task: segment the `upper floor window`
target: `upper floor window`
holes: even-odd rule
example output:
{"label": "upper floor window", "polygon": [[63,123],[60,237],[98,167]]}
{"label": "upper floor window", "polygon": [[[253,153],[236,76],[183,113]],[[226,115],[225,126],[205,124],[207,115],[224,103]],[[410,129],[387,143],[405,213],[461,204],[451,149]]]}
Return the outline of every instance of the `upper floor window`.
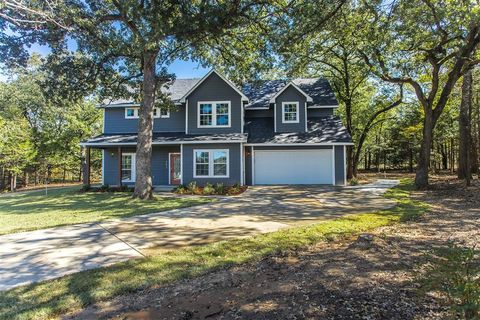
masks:
{"label": "upper floor window", "polygon": [[231,106],[230,101],[216,101],[212,102],[198,102],[198,127],[230,127],[230,120]]}
{"label": "upper floor window", "polygon": [[156,108],[158,107],[154,108],[154,118],[168,118],[170,117],[170,113],[168,109]]}
{"label": "upper floor window", "polygon": [[125,108],[125,119],[137,119],[138,117],[139,108]]}
{"label": "upper floor window", "polygon": [[297,102],[283,102],[282,105],[282,122],[285,123],[299,123],[299,103]]}

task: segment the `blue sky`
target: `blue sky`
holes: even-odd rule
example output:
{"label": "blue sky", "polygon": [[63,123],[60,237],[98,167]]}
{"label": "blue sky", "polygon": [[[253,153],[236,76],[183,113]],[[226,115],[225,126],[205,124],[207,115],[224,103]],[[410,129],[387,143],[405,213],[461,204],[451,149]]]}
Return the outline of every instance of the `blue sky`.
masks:
{"label": "blue sky", "polygon": [[[168,67],[168,71],[175,74],[177,78],[198,78],[203,76],[210,70],[203,67],[199,63],[191,61],[185,61],[177,59]],[[46,46],[41,46],[34,44],[29,50],[30,53],[37,53],[43,56],[49,53],[50,49]],[[75,46],[73,42],[69,42],[69,49],[73,51],[75,50]],[[0,74],[0,81],[5,81],[7,78],[3,75]]]}

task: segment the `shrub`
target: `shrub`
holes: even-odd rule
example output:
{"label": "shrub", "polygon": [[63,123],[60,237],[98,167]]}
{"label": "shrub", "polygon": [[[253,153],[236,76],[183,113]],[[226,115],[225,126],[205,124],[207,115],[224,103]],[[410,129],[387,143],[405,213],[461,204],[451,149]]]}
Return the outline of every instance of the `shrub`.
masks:
{"label": "shrub", "polygon": [[219,195],[225,195],[226,193],[226,189],[223,183],[216,183],[214,187],[215,189],[215,193]]}
{"label": "shrub", "polygon": [[425,283],[424,289],[429,290],[435,290],[441,292],[446,298],[453,317],[456,319],[480,319],[480,251],[470,247],[462,247],[451,243],[448,247],[437,251],[435,256],[431,256],[431,266],[427,271],[427,275],[424,279]]}
{"label": "shrub", "polygon": [[184,185],[180,185],[176,187],[171,191],[178,194],[188,194],[189,192],[189,190],[188,190],[187,186]]}
{"label": "shrub", "polygon": [[96,190],[99,192],[106,192],[110,190],[110,186],[107,184],[105,184],[101,186]]}
{"label": "shrub", "polygon": [[206,183],[203,189],[203,192],[201,192],[205,195],[210,195],[215,194],[215,190],[216,191],[214,187],[211,183]]}
{"label": "shrub", "polygon": [[201,190],[198,186],[196,181],[191,181],[187,186],[189,193],[197,195],[202,194]]}
{"label": "shrub", "polygon": [[228,193],[228,194],[233,195],[234,195],[238,194],[242,192],[242,187],[237,183],[234,184],[234,185],[229,188]]}
{"label": "shrub", "polygon": [[359,184],[359,182],[357,178],[354,177],[349,180],[349,184],[352,186],[355,186]]}

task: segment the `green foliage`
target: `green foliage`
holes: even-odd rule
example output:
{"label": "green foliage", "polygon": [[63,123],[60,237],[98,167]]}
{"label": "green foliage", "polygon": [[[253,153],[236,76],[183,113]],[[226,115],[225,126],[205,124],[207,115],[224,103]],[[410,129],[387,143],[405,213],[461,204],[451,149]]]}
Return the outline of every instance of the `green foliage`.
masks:
{"label": "green foliage", "polygon": [[358,185],[359,183],[358,179],[354,177],[349,180],[349,185],[354,186]]}
{"label": "green foliage", "polygon": [[205,195],[210,195],[215,194],[216,191],[214,187],[211,183],[206,183],[204,187],[203,188],[202,193]]}
{"label": "green foliage", "polygon": [[180,185],[176,187],[171,191],[178,194],[185,194],[189,193],[188,187],[185,185]]}
{"label": "green foliage", "polygon": [[443,248],[436,250],[435,255],[430,256],[431,262],[430,266],[427,271],[426,277],[421,279],[425,284],[423,290],[426,291],[433,290],[441,292],[446,299],[448,304],[455,319],[461,319],[472,320],[480,318],[480,251],[474,247],[464,247],[451,243],[447,248]]}
{"label": "green foliage", "polygon": [[200,194],[202,193],[201,190],[197,184],[197,182],[195,181],[191,181],[187,186],[187,190],[192,194]]}
{"label": "green foliage", "polygon": [[142,259],[135,259],[113,265],[109,267],[77,273],[60,278],[17,288],[0,293],[0,318],[33,319],[51,318],[70,311],[74,311],[100,301],[104,301],[125,293],[129,293],[191,277],[234,265],[260,259],[266,256],[289,250],[298,249],[319,242],[365,232],[375,228],[411,219],[424,213],[427,208],[426,204],[410,199],[409,194],[413,188],[411,182],[402,181],[401,185],[387,192],[386,197],[397,200],[397,206],[384,211],[344,216],[340,218],[307,226],[287,228],[279,231],[245,238],[223,241],[201,246],[171,251]]}
{"label": "green foliage", "polygon": [[228,194],[233,195],[240,194],[242,191],[242,187],[237,183],[235,184],[229,188],[228,189]]}
{"label": "green foliage", "polygon": [[215,193],[219,195],[222,195],[226,194],[226,188],[224,184],[222,183],[216,183],[214,187],[215,189]]}

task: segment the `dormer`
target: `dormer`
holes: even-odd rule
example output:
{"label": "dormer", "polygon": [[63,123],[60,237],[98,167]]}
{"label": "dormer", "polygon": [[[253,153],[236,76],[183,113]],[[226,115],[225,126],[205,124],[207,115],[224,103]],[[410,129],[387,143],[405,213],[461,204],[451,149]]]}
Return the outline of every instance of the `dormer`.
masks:
{"label": "dormer", "polygon": [[289,82],[268,101],[274,105],[274,118],[275,132],[307,132],[307,105],[313,101],[311,97],[296,85],[292,82]]}

